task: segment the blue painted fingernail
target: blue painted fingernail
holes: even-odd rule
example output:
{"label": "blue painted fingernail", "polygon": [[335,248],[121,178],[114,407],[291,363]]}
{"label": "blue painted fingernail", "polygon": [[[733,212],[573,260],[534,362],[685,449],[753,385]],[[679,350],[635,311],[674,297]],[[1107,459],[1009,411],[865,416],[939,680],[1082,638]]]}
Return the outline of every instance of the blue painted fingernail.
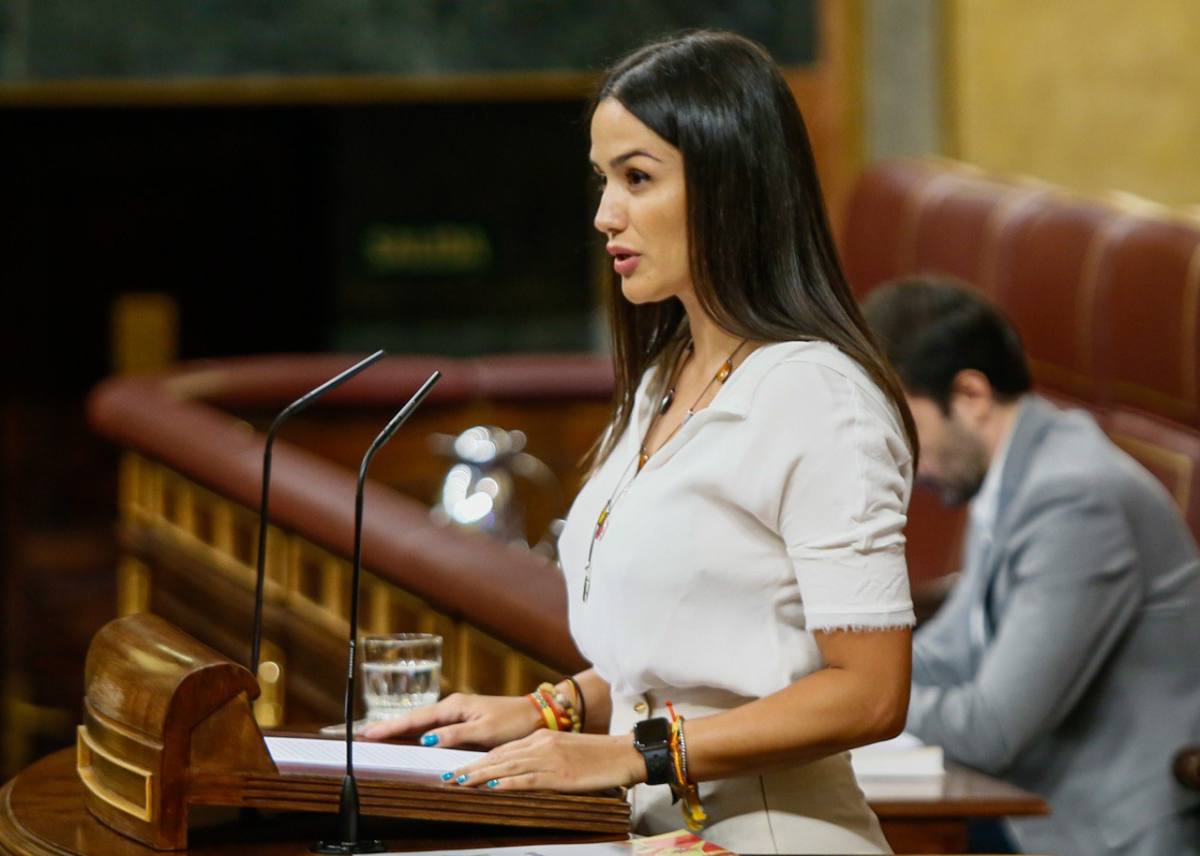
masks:
{"label": "blue painted fingernail", "polygon": [[461,784],[465,783],[469,777],[469,774],[464,774],[455,779],[456,783]]}
{"label": "blue painted fingernail", "polygon": [[499,783],[499,781],[495,779],[487,781],[487,787],[491,788],[495,788]]}
{"label": "blue painted fingernail", "polygon": [[435,734],[426,734],[421,737],[421,746],[435,746],[439,741],[439,737]]}
{"label": "blue painted fingernail", "polygon": [[450,781],[454,777],[454,773],[451,771],[447,771],[440,776],[443,781]]}

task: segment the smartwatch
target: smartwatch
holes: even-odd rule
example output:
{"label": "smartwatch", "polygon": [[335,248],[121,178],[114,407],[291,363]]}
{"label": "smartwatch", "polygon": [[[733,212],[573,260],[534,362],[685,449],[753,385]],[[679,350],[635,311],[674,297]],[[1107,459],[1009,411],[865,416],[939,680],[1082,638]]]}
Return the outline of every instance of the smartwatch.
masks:
{"label": "smartwatch", "polygon": [[670,746],[670,723],[664,716],[640,721],[633,728],[634,746],[642,755],[646,765],[648,777],[647,784],[655,785],[669,783],[673,778],[673,773]]}

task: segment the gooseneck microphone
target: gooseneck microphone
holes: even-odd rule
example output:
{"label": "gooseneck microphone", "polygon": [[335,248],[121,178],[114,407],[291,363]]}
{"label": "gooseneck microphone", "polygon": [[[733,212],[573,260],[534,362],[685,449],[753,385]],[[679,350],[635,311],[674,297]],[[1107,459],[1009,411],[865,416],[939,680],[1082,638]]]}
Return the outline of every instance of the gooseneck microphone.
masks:
{"label": "gooseneck microphone", "polygon": [[268,526],[269,490],[273,443],[278,430],[293,415],[301,411],[318,398],[352,378],[384,356],[385,350],[379,350],[289,404],[275,419],[267,433],[264,453],[258,546],[254,625],[250,659],[250,672],[257,680],[260,655],[264,598],[266,545]]}
{"label": "gooseneck microphone", "polygon": [[314,853],[329,854],[379,853],[385,849],[383,843],[376,840],[358,841],[358,825],[360,810],[358,791],[353,769],[353,710],[355,695],[356,656],[358,627],[364,494],[364,487],[368,468],[375,454],[398,430],[422,402],[432,388],[441,379],[441,372],[435,371],[425,383],[391,420],[369,447],[361,463],[357,485],[355,509],[349,640],[349,652],[345,708],[346,771],[341,790],[339,808],[341,842],[319,842],[311,848]]}

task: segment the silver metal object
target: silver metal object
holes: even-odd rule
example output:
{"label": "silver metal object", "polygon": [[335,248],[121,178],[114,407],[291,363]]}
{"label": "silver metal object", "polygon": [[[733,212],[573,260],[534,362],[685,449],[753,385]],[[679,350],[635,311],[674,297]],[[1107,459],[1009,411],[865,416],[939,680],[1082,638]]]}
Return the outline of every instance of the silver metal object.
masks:
{"label": "silver metal object", "polygon": [[[440,523],[486,533],[512,543],[528,547],[525,535],[524,507],[516,492],[516,480],[520,478],[530,481],[556,499],[562,496],[558,481],[551,469],[539,459],[524,451],[528,439],[523,432],[482,425],[470,428],[456,436],[436,434],[429,437],[432,451],[453,462],[444,478],[431,514]],[[551,559],[556,558],[557,533],[552,522],[550,530],[534,549]]]}

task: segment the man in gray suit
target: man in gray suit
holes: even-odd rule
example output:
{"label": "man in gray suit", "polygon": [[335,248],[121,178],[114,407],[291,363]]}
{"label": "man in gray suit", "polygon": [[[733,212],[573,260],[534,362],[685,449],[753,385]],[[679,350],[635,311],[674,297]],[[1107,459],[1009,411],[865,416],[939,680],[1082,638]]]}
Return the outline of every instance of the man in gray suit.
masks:
{"label": "man in gray suit", "polygon": [[921,442],[918,480],[938,489],[947,503],[970,503],[961,577],[941,610],[914,636],[913,685],[907,728],[926,742],[943,746],[948,757],[1042,795],[1053,808],[1050,817],[1009,820],[1008,832],[1024,851],[1087,856],[1110,853],[1167,856],[1200,854],[1200,792],[1184,789],[1170,775],[1175,751],[1200,736],[1200,565],[1194,540],[1165,490],[1151,475],[1109,441],[1088,414],[1060,410],[1034,393],[1018,336],[1000,311],[971,289],[948,281],[910,280],[880,287],[863,304],[866,317],[903,381]]}

